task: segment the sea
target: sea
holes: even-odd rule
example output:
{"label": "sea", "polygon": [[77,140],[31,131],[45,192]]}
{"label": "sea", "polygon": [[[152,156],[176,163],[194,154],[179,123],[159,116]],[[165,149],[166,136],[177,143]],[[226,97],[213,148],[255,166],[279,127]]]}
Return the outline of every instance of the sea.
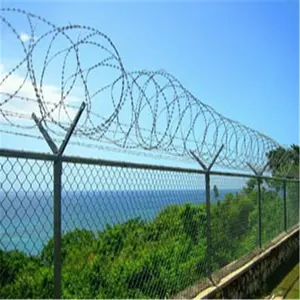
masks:
{"label": "sea", "polygon": [[[105,229],[107,225],[113,226],[115,224],[122,223],[134,218],[150,221],[156,217],[159,212],[171,205],[197,204],[205,202],[205,190],[134,190],[102,191],[62,191],[61,204],[62,228],[62,234],[75,229],[87,229],[96,232]],[[31,255],[37,255],[53,235],[53,194],[48,191],[22,191],[8,192],[1,190],[0,195],[0,249],[7,251],[17,249]],[[235,194],[241,190],[235,189],[220,189],[218,200],[224,199],[226,194],[231,193]],[[216,201],[213,191],[210,198],[212,203]]]}

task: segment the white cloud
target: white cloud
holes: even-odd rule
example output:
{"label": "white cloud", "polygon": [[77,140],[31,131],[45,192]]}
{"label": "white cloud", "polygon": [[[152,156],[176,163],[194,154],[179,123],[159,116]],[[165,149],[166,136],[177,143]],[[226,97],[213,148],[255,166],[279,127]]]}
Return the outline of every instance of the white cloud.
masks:
{"label": "white cloud", "polygon": [[[48,111],[54,109],[51,115],[56,121],[65,122],[70,122],[74,117],[77,111],[77,110],[70,107],[67,107],[66,111],[62,109],[55,108],[61,99],[61,93],[60,88],[49,84],[43,83],[43,99],[47,104]],[[30,80],[19,74],[14,71],[0,86],[0,91],[1,93],[14,94],[17,89],[22,86],[16,96],[24,97],[32,99],[36,99],[34,88]],[[15,97],[6,102],[0,107],[5,111],[24,115],[26,118],[31,119],[31,114],[34,113],[38,116],[40,116],[40,109],[37,101],[28,101],[17,98],[19,97]],[[73,94],[70,94],[63,102],[68,105],[76,104],[77,105],[82,102],[80,98]],[[0,83],[7,74],[8,74],[3,64],[0,64]],[[11,116],[8,118],[14,123],[20,124],[21,120],[18,118]],[[2,94],[0,94],[0,103],[3,103],[7,96]],[[0,113],[0,120],[5,122],[5,120]]]}
{"label": "white cloud", "polygon": [[26,33],[21,33],[19,37],[20,37],[21,41],[26,42],[30,40],[32,38],[34,40],[36,40],[36,37],[35,36],[31,36]]}
{"label": "white cloud", "polygon": [[22,41],[25,42],[31,39],[31,38],[28,34],[24,33],[21,33],[23,34],[19,34],[21,35],[19,36]]}

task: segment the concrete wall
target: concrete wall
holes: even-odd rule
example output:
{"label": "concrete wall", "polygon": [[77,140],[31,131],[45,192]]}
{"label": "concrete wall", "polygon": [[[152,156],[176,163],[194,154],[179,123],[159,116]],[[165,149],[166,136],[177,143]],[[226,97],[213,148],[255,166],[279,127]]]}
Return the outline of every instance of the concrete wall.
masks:
{"label": "concrete wall", "polygon": [[258,298],[260,292],[268,283],[274,274],[284,266],[291,260],[299,260],[299,226],[286,233],[282,234],[261,249],[257,249],[252,252],[213,274],[211,278],[197,283],[193,286],[188,288],[177,295],[173,298],[182,299],[193,298],[200,299],[211,298],[216,299],[220,298],[231,299],[254,298]]}

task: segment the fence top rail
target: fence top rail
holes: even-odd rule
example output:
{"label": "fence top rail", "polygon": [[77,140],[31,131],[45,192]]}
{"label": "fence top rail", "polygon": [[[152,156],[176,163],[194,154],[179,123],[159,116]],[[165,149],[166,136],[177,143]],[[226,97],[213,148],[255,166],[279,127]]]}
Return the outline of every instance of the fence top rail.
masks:
{"label": "fence top rail", "polygon": [[[167,166],[150,164],[129,162],[123,161],[118,161],[101,159],[93,158],[88,158],[76,156],[69,156],[66,155],[62,156],[62,162],[69,163],[81,164],[96,165],[116,167],[128,168],[165,171],[174,172],[179,172],[200,174],[204,174],[207,172],[205,170],[192,168],[178,167]],[[0,148],[0,157],[20,158],[27,159],[31,159],[47,161],[55,161],[58,156],[53,154],[37,152],[30,151],[16,150]],[[212,170],[208,173],[213,176],[226,176],[233,177],[256,178],[258,177],[252,174],[242,173],[238,173],[222,171],[214,171]],[[260,179],[273,180],[284,180],[292,182],[299,182],[299,179],[284,178],[280,177],[261,176]]]}
{"label": "fence top rail", "polygon": [[19,158],[27,159],[31,159],[47,161],[55,161],[56,157],[55,155],[47,153],[35,152],[31,151],[17,150],[10,149],[0,148],[0,157]]}

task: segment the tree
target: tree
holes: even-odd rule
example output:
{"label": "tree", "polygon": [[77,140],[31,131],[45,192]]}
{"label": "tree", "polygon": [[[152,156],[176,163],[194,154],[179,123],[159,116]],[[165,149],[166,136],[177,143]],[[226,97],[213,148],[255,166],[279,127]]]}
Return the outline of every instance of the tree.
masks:
{"label": "tree", "polygon": [[[187,204],[181,205],[170,205],[161,210],[153,220],[132,219],[123,223],[111,224],[97,233],[84,229],[75,229],[62,235],[62,297],[67,298],[169,298],[205,277],[208,264],[206,208],[205,203]],[[223,200],[211,204],[211,265],[213,270],[217,270],[257,247],[258,217],[257,192],[254,181],[250,180],[242,191],[236,194],[230,193],[226,194]],[[3,275],[0,279],[0,295],[7,299],[13,296],[17,298],[53,298],[53,239],[51,239],[38,256],[33,257],[21,252],[0,250],[0,269]],[[263,208],[262,229],[263,244],[283,230],[283,217],[281,208],[282,198],[276,191],[262,189]],[[296,197],[296,187],[287,185],[288,192],[287,203],[289,203],[289,227],[297,222],[299,203]],[[216,184],[213,189],[216,200],[220,195]]]}
{"label": "tree", "polygon": [[299,145],[294,144],[289,147],[291,148],[286,149],[282,147],[278,147],[277,149],[272,150],[267,153],[267,156],[270,168],[271,168],[273,176],[286,176],[290,177],[299,178]]}
{"label": "tree", "polygon": [[219,192],[217,187],[215,184],[213,188],[214,196],[215,200],[218,200],[219,196]]}

